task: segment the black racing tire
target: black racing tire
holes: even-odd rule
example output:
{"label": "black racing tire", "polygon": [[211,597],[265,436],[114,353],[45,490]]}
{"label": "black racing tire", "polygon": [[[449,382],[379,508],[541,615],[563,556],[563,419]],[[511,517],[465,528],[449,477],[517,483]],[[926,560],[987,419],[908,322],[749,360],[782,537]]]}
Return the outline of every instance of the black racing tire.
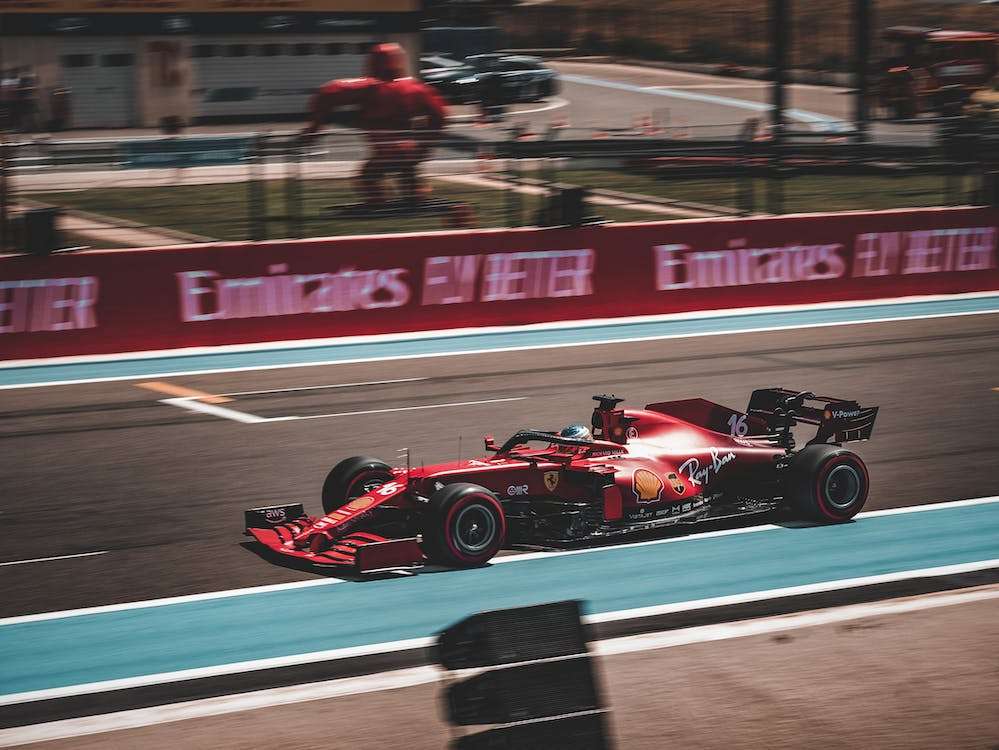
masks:
{"label": "black racing tire", "polygon": [[380,460],[364,456],[356,456],[340,461],[328,474],[322,487],[322,501],[324,512],[329,513],[339,508],[351,500],[392,479],[393,475],[389,465]]}
{"label": "black racing tire", "polygon": [[839,446],[819,444],[806,447],[793,457],[786,483],[786,497],[791,507],[798,516],[806,520],[824,523],[838,523],[849,521],[864,507],[869,491],[869,476],[865,464],[855,453]]}
{"label": "black racing tire", "polygon": [[423,549],[429,560],[435,563],[453,567],[471,567],[484,564],[500,550],[506,535],[506,519],[501,505],[495,494],[483,487],[468,483],[456,483],[445,486],[436,492],[430,499],[423,523],[422,542]]}

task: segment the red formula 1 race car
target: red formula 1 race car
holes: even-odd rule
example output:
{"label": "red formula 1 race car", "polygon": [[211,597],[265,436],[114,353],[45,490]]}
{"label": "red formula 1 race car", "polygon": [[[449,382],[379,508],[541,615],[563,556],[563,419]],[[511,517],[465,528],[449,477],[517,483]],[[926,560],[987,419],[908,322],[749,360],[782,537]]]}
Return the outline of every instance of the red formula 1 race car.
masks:
{"label": "red formula 1 race car", "polygon": [[[252,509],[245,513],[246,532],[269,550],[317,566],[345,566],[361,573],[418,567],[428,561],[449,566],[483,565],[505,545],[566,545],[677,524],[788,509],[800,518],[821,522],[845,522],[861,511],[868,494],[868,472],[861,458],[841,444],[870,438],[878,409],[846,400],[777,388],[754,391],[745,413],[701,399],[654,403],[641,410],[619,409],[622,399],[597,395],[590,428],[575,424],[561,431],[521,430],[498,446],[490,435],[485,438],[486,457],[422,467],[394,467],[372,457],[345,458],[330,471],[322,488],[323,517],[306,516],[300,503]],[[799,423],[817,426],[816,435],[798,450],[791,429]]]}

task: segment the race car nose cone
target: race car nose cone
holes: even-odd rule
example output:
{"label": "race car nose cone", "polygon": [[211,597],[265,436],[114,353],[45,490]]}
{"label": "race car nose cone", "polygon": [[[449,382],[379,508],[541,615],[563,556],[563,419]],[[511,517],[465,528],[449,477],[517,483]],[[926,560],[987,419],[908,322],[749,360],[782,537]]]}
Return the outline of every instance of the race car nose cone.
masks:
{"label": "race car nose cone", "polygon": [[316,533],[312,537],[309,543],[309,548],[312,553],[320,553],[329,549],[332,545],[330,538],[324,534],[320,533]]}

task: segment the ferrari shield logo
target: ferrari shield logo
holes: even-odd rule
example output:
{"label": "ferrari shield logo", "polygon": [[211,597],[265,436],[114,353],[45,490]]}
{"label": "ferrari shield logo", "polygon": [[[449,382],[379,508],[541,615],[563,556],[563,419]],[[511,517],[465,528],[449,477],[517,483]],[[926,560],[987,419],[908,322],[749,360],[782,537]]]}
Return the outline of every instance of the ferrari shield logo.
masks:
{"label": "ferrari shield logo", "polygon": [[685,490],[685,486],[674,471],[667,474],[667,478],[670,482],[674,491],[678,494],[682,495]]}
{"label": "ferrari shield logo", "polygon": [[550,471],[544,473],[544,485],[549,492],[553,492],[559,484],[559,478],[560,476],[558,471]]}

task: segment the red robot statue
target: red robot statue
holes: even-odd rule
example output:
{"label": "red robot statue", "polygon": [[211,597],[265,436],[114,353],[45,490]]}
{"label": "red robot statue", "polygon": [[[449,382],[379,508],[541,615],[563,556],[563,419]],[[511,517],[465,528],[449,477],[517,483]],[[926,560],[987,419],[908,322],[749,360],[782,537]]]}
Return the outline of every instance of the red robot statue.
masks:
{"label": "red robot statue", "polygon": [[386,201],[385,180],[391,174],[397,175],[401,186],[401,197],[408,201],[418,201],[430,193],[429,186],[421,181],[418,172],[419,163],[426,159],[444,125],[446,110],[442,101],[426,84],[405,75],[405,53],[399,45],[392,43],[374,45],[369,54],[366,78],[333,80],[321,86],[311,100],[311,121],[304,132],[310,134],[317,132],[322,126],[328,114],[337,108],[353,105],[358,107],[357,126],[367,131],[371,146],[371,155],[364,165],[359,177],[360,188],[365,204],[376,206]]}

